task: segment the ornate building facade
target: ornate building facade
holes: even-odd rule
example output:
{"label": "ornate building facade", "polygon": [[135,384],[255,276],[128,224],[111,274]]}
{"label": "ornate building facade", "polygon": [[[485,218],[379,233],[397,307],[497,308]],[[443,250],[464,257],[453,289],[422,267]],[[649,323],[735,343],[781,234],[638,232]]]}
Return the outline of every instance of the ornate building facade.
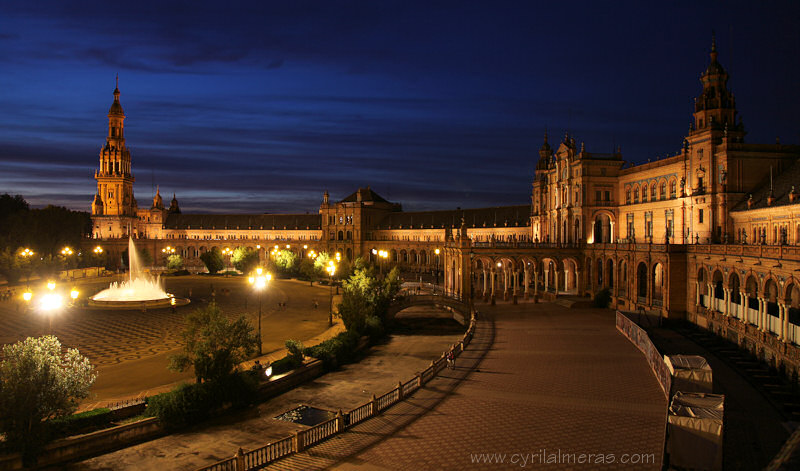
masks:
{"label": "ornate building facade", "polygon": [[794,186],[800,184],[800,145],[747,144],[745,126],[737,113],[734,95],[728,87],[728,74],[718,60],[716,45],[712,43],[708,66],[701,77],[701,87],[680,153],[636,166],[625,161],[620,150],[606,154],[590,152],[568,134],[554,147],[546,133],[536,164],[529,205],[441,211],[408,212],[366,187],[334,202],[325,191],[317,214],[206,215],[181,213],[176,198],[166,209],[158,191],[149,209],[138,208],[134,195],[130,153],[125,145],[123,113],[117,88],[109,114],[109,128],[96,173],[97,191],[92,206],[93,244],[102,243],[113,253],[121,254],[128,236],[136,237],[156,256],[169,244],[191,265],[200,267],[199,255],[213,248],[252,246],[263,258],[275,245],[303,256],[307,250],[337,252],[350,259],[361,256],[377,262],[375,252],[388,251],[390,261],[416,272],[441,272],[448,292],[488,302],[569,295],[586,296],[609,288],[614,308],[655,310],[663,317],[685,319],[712,330],[757,353],[763,359],[796,376],[800,368],[800,280],[800,198]]}

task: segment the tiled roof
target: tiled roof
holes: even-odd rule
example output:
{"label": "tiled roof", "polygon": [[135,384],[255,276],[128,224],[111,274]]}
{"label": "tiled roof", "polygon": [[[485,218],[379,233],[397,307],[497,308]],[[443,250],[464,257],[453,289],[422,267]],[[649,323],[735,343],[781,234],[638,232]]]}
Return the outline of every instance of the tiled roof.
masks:
{"label": "tiled roof", "polygon": [[293,230],[320,229],[321,219],[320,214],[274,214],[246,215],[188,214],[168,214],[165,224],[165,229],[203,229],[262,230]]}
{"label": "tiled roof", "polygon": [[357,202],[359,191],[361,194],[361,202],[370,202],[389,203],[388,201],[376,193],[368,187],[366,188],[360,188],[355,192],[340,201],[343,202]]}
{"label": "tiled roof", "polygon": [[375,229],[424,228],[460,227],[462,216],[467,227],[486,227],[525,226],[530,223],[531,205],[521,205],[519,206],[512,206],[436,211],[408,212],[396,212],[390,213],[378,223]]}
{"label": "tiled roof", "polygon": [[[749,209],[756,209],[770,207],[783,206],[791,204],[795,205],[800,204],[800,198],[796,198],[794,202],[789,202],[789,194],[793,186],[800,197],[800,158],[788,168],[784,171],[778,172],[777,167],[773,172],[773,193],[775,200],[771,206],[767,206],[767,199],[770,193],[770,182],[768,178],[763,182],[754,190],[744,197],[746,198],[735,206],[731,211],[745,211]],[[747,202],[751,193],[754,204],[749,208]]]}

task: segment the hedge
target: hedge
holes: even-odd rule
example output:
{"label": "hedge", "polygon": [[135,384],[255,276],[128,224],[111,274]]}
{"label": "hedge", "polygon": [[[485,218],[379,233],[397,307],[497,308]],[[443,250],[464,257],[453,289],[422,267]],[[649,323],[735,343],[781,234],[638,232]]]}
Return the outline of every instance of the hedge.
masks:
{"label": "hedge", "polygon": [[53,439],[85,433],[108,426],[112,422],[113,416],[112,411],[107,408],[99,408],[88,411],[63,417],[54,418],[48,421],[49,433]]}

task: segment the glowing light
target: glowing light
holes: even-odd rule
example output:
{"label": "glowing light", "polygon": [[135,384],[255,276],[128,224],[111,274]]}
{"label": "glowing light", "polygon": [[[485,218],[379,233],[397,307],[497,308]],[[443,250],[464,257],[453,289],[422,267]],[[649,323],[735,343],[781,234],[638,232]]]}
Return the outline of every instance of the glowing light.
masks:
{"label": "glowing light", "polygon": [[103,248],[100,246],[98,246],[94,248],[93,252],[96,254],[104,253],[103,252]]}
{"label": "glowing light", "polygon": [[256,271],[257,275],[262,275],[263,269],[260,267],[259,267],[255,269],[257,270]]}
{"label": "glowing light", "polygon": [[71,248],[69,247],[65,247],[61,250],[61,254],[65,256],[68,256],[73,254],[73,252]]}
{"label": "glowing light", "polygon": [[70,291],[70,296],[72,300],[76,300],[77,299],[79,295],[79,291],[75,289],[74,289]]}
{"label": "glowing light", "polygon": [[501,262],[497,262],[497,266],[500,267],[502,267],[502,263]]}
{"label": "glowing light", "polygon": [[372,249],[372,254],[376,255],[377,253],[378,255],[378,251],[376,249]]}
{"label": "glowing light", "polygon": [[52,291],[54,290],[56,286],[55,282],[51,281],[48,281],[47,286],[48,289]]}
{"label": "glowing light", "polygon": [[273,370],[271,366],[266,368],[265,373],[266,377],[271,377],[272,375]]}
{"label": "glowing light", "polygon": [[26,302],[31,300],[32,298],[32,293],[29,291],[27,291],[23,293],[23,298]]}
{"label": "glowing light", "polygon": [[440,249],[436,248],[438,249],[435,249],[435,254],[438,255],[440,254]]}
{"label": "glowing light", "polygon": [[41,310],[46,311],[51,311],[57,309],[61,307],[63,302],[62,298],[59,294],[51,293],[42,296],[39,306]]}
{"label": "glowing light", "polygon": [[308,248],[308,247],[309,246],[305,245],[303,246],[304,250]]}
{"label": "glowing light", "polygon": [[248,282],[251,284],[253,284],[255,280],[256,279],[252,276],[251,276],[248,278]]}

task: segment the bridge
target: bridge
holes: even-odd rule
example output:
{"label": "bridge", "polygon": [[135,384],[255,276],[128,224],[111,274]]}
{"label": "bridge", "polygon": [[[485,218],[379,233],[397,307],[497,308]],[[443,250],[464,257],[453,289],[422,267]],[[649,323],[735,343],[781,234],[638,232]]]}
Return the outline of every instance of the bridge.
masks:
{"label": "bridge", "polygon": [[453,315],[453,319],[463,325],[467,323],[470,317],[470,307],[469,303],[464,302],[460,297],[447,295],[421,294],[423,295],[405,295],[397,297],[390,306],[387,312],[387,319],[392,319],[400,312],[408,308],[418,306],[430,306],[443,308],[447,308]]}

